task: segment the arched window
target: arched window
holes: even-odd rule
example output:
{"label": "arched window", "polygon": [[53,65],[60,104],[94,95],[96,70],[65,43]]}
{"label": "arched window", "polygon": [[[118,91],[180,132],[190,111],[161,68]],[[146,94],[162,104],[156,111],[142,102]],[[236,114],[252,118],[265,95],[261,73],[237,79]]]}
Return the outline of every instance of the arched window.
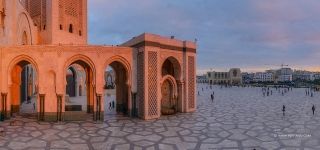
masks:
{"label": "arched window", "polygon": [[71,23],[69,26],[69,32],[72,33],[73,33],[73,25]]}

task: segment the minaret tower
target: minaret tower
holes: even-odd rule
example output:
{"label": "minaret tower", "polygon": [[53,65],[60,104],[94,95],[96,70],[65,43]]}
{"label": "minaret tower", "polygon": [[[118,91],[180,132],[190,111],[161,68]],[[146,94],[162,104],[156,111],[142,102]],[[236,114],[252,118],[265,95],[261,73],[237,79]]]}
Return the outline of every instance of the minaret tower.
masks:
{"label": "minaret tower", "polygon": [[39,44],[67,44],[78,45],[87,44],[87,0],[20,0],[21,2],[29,13],[33,20],[34,24],[36,24],[38,28],[39,32]]}

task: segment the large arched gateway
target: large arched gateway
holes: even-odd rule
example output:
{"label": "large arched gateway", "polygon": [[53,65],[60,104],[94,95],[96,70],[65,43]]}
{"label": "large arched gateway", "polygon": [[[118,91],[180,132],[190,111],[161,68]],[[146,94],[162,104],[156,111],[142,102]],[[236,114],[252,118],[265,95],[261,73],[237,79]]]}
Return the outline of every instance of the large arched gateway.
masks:
{"label": "large arched gateway", "polygon": [[110,89],[106,89],[106,91],[104,95],[105,97],[105,114],[115,114],[132,115],[132,111],[131,113],[132,108],[130,84],[131,74],[130,64],[123,58],[116,56],[107,61],[108,67],[106,68],[106,72],[110,71],[114,72],[114,88]]}
{"label": "large arched gateway", "polygon": [[[26,114],[39,120],[48,121],[81,120],[90,119],[102,121],[116,115],[136,116],[145,119],[151,119],[158,118],[162,115],[173,114],[177,112],[193,112],[196,108],[195,85],[196,55],[196,43],[189,41],[184,41],[172,38],[146,33],[140,35],[120,45],[114,46],[103,46],[87,45],[87,0],[69,0],[68,7],[64,1],[52,1],[48,3],[40,3],[43,1],[23,1],[1,0],[0,5],[0,25],[2,30],[0,34],[0,90],[1,94],[0,105],[0,120],[13,118],[14,116]],[[38,15],[29,15],[36,11]],[[43,6],[47,7],[28,7],[31,6]]]}
{"label": "large arched gateway", "polygon": [[182,90],[177,88],[182,88],[177,86],[177,83],[180,82],[181,78],[181,66],[178,60],[172,56],[170,56],[163,62],[161,70],[162,75],[161,90],[161,114],[164,115],[168,115],[173,114],[179,111],[182,111],[180,105],[183,103],[179,102],[179,97],[182,97]]}

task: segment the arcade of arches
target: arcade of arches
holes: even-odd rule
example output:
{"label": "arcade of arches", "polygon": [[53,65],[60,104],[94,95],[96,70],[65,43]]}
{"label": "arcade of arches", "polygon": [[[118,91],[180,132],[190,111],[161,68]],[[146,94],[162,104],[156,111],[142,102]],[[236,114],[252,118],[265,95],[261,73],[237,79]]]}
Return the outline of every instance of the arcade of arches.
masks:
{"label": "arcade of arches", "polygon": [[151,119],[158,118],[162,115],[170,115],[179,112],[191,112],[195,111],[196,102],[195,93],[195,70],[196,54],[195,44],[191,42],[181,41],[151,34],[143,34],[117,47],[111,46],[92,46],[88,45],[82,46],[30,46],[26,45],[22,46],[10,46],[1,48],[0,73],[0,89],[1,93],[0,106],[1,118],[9,119],[17,115],[29,114],[40,120],[47,121],[82,120],[90,118],[103,121],[113,114],[120,114],[139,117],[143,119]]}
{"label": "arcade of arches", "polygon": [[87,0],[54,0],[49,3],[44,0],[0,0],[0,94],[0,120],[9,119],[18,115],[30,115],[38,120],[49,121],[80,120],[91,118],[102,121],[110,115],[119,114],[139,117],[143,119],[151,119],[158,118],[162,115],[168,115],[180,112],[193,112],[196,108],[195,82],[196,58],[196,43],[148,33],[144,33],[131,39],[124,43],[116,46],[98,45],[88,45],[87,16]]}

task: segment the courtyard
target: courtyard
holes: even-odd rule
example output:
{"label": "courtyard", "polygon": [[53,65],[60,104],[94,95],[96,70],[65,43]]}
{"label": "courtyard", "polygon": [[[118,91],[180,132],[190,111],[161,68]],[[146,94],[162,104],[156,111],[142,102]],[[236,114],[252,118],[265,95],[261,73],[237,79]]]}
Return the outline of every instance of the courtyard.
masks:
{"label": "courtyard", "polygon": [[[93,122],[89,115],[87,121],[77,122],[39,122],[31,116],[17,116],[14,118],[0,123],[0,130],[3,130],[0,137],[0,149],[28,149],[32,150],[49,149],[68,149],[75,150],[98,149],[117,149],[121,150],[132,149],[137,150],[141,149],[153,150],[162,149],[166,150],[175,149],[242,149],[247,150],[258,149],[320,149],[320,145],[319,141],[320,137],[320,115],[317,110],[320,106],[319,93],[314,93],[313,97],[305,96],[305,89],[294,89],[283,95],[274,89],[272,95],[264,97],[260,88],[246,87],[234,87],[230,88],[215,86],[211,89],[207,84],[198,84],[197,87],[199,94],[197,98],[197,111],[194,113],[184,113],[167,116],[163,116],[159,119],[146,121],[106,112],[104,122]],[[313,117],[311,109],[313,104],[316,106],[316,112]],[[282,105],[286,106],[285,116],[283,114],[282,109]],[[211,102],[210,95],[214,92],[214,100]],[[15,123],[10,125],[13,120]]]}

